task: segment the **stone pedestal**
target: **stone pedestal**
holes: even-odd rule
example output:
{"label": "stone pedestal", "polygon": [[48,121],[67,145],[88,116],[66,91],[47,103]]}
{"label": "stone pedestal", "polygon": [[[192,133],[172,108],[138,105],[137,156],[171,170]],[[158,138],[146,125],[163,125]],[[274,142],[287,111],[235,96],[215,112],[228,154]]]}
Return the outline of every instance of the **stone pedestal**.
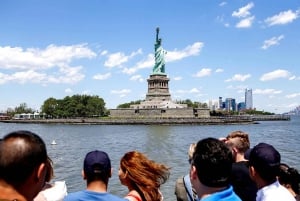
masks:
{"label": "stone pedestal", "polygon": [[169,78],[164,74],[153,74],[147,79],[148,85],[148,92],[146,95],[146,101],[156,102],[171,101],[171,96],[169,92],[169,84],[168,86]]}

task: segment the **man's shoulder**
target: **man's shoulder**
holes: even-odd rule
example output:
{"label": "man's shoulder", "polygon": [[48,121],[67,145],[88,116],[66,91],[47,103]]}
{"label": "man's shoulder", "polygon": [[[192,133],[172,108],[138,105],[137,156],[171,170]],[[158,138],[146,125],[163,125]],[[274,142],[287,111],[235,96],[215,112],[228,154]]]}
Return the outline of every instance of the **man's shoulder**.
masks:
{"label": "man's shoulder", "polygon": [[100,200],[121,201],[128,201],[128,200],[117,196],[109,193],[101,193],[90,191],[82,190],[84,191],[81,191],[70,193],[65,197],[64,201],[70,201],[87,200],[95,200],[102,201]]}
{"label": "man's shoulder", "polygon": [[65,196],[64,201],[72,201],[79,200],[79,198],[83,196],[85,194],[84,191],[79,191],[75,192],[69,193]]}

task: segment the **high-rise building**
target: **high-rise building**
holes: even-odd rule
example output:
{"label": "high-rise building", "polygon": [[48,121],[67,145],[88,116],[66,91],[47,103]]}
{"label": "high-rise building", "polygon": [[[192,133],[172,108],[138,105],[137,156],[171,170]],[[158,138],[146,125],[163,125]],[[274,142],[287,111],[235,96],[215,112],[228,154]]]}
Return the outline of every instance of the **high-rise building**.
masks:
{"label": "high-rise building", "polygon": [[223,109],[222,98],[223,97],[219,97],[219,109]]}
{"label": "high-rise building", "polygon": [[248,109],[253,109],[253,102],[252,89],[245,89],[245,108]]}
{"label": "high-rise building", "polygon": [[236,111],[236,102],[234,98],[226,98],[225,101],[225,105],[226,111]]}

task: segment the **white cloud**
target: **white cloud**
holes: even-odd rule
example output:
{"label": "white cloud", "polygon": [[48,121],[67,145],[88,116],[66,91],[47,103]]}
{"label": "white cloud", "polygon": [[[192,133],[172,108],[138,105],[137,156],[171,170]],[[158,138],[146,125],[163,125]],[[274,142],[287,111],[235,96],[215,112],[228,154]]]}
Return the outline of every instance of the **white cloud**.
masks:
{"label": "white cloud", "polygon": [[253,92],[253,94],[268,95],[273,95],[282,93],[282,92],[281,90],[269,89],[255,89]]}
{"label": "white cloud", "polygon": [[245,6],[238,9],[238,11],[234,11],[232,14],[233,17],[243,18],[248,16],[252,14],[249,11],[250,9],[254,7],[254,3],[252,2],[251,2],[249,3]]}
{"label": "white cloud", "polygon": [[300,10],[298,10],[294,12],[291,10],[286,10],[288,11],[281,12],[277,15],[275,15],[266,19],[265,22],[268,26],[281,25],[287,24],[292,22],[299,17],[300,13]]}
{"label": "white cloud", "polygon": [[72,89],[68,88],[66,90],[65,88],[65,93],[71,94],[73,91]]}
{"label": "white cloud", "polygon": [[228,3],[224,1],[220,3],[219,6],[221,6],[221,7],[226,5]]}
{"label": "white cloud", "polygon": [[173,80],[176,81],[182,80],[182,77],[180,76],[176,76],[178,77],[174,77]]}
{"label": "white cloud", "polygon": [[[91,58],[96,57],[96,53],[89,49],[86,44],[82,44],[67,46],[57,46],[52,44],[48,46],[44,49],[34,48],[23,49],[22,47],[12,47],[8,46],[2,47],[0,45],[0,69],[21,70],[12,74],[2,74],[1,76],[2,78],[0,84],[2,84],[10,81],[20,83],[25,83],[29,82],[34,83],[41,83],[45,84],[52,83],[69,83],[73,84],[81,80],[85,77],[81,72],[82,66],[77,66],[73,67],[69,65],[73,60],[77,59],[86,58]],[[57,67],[58,71],[54,72]]]}
{"label": "white cloud", "polygon": [[239,20],[241,21],[236,24],[236,28],[247,28],[251,27],[253,22],[255,18],[256,17],[252,16],[241,20]]}
{"label": "white cloud", "polygon": [[68,46],[57,46],[52,44],[48,46],[43,50],[36,48],[32,48],[24,49],[20,47],[9,47],[11,46],[1,47],[0,45],[0,68],[9,69],[32,69],[30,70],[39,69],[37,70],[43,69],[47,69],[68,64],[75,59],[86,58],[92,58],[96,56],[96,53],[95,53],[83,44]]}
{"label": "white cloud", "polygon": [[144,80],[142,76],[140,75],[135,75],[131,77],[130,80],[135,81],[143,82]]}
{"label": "white cloud", "polygon": [[249,74],[244,75],[240,74],[236,74],[231,78],[224,81],[226,82],[237,81],[241,81],[242,82],[246,80],[252,76]]}
{"label": "white cloud", "polygon": [[193,88],[188,92],[191,93],[199,93],[200,92],[197,88]]}
{"label": "white cloud", "polygon": [[271,46],[275,45],[279,45],[279,41],[283,39],[284,37],[284,35],[281,35],[277,37],[272,37],[271,39],[265,40],[263,46],[260,48],[264,49],[267,49]]}
{"label": "white cloud", "polygon": [[118,97],[124,97],[128,95],[130,92],[131,94],[131,90],[129,89],[123,89],[121,90],[113,90],[112,89],[111,94],[116,94],[120,96]]}
{"label": "white cloud", "polygon": [[287,95],[284,97],[291,99],[291,98],[295,98],[300,96],[300,93],[295,93]]}
{"label": "white cloud", "polygon": [[122,72],[126,74],[133,74],[139,70],[141,69],[153,67],[155,62],[154,63],[155,58],[154,60],[154,56],[153,54],[149,54],[146,59],[138,62],[134,67],[130,68],[123,68]]}
{"label": "white cloud", "polygon": [[225,72],[224,71],[224,69],[219,68],[214,71],[217,73]]}
{"label": "white cloud", "polygon": [[97,74],[93,76],[93,79],[100,80],[105,80],[111,77],[111,73],[108,73],[104,74]]}
{"label": "white cloud", "polygon": [[[167,62],[171,62],[183,59],[190,56],[195,56],[199,54],[204,45],[202,42],[197,42],[193,44],[188,46],[182,50],[167,51],[167,53],[165,56],[165,61]],[[134,66],[130,68],[123,68],[122,72],[126,74],[133,74],[137,72],[138,70],[146,68],[150,68],[154,66],[155,62],[155,59],[153,54],[149,54],[146,59],[143,60],[139,62]]]}
{"label": "white cloud", "polygon": [[203,77],[211,75],[212,70],[208,68],[204,68],[202,69],[195,74],[194,77]]}
{"label": "white cloud", "polygon": [[130,55],[126,55],[122,52],[117,52],[106,56],[109,58],[104,62],[104,66],[112,68],[113,67],[120,66],[124,63],[128,62],[129,60],[130,59],[139,54],[142,54],[142,50],[140,49],[139,48],[136,52],[132,52]]}
{"label": "white cloud", "polygon": [[195,56],[199,54],[204,45],[202,42],[197,42],[193,44],[188,46],[182,50],[180,51],[175,50],[173,51],[167,51],[167,55],[166,53],[165,58],[166,62],[170,62],[180,60],[187,57],[191,56]]}
{"label": "white cloud", "polygon": [[268,81],[280,78],[288,78],[292,75],[291,74],[289,71],[280,69],[278,69],[276,70],[262,75],[260,79],[262,81]]}
{"label": "white cloud", "polygon": [[107,55],[109,53],[107,52],[109,51],[105,50],[101,52],[100,55],[103,56]]}
{"label": "white cloud", "polygon": [[173,93],[180,94],[190,94],[199,93],[200,91],[200,90],[196,88],[193,88],[189,90],[177,90]]}

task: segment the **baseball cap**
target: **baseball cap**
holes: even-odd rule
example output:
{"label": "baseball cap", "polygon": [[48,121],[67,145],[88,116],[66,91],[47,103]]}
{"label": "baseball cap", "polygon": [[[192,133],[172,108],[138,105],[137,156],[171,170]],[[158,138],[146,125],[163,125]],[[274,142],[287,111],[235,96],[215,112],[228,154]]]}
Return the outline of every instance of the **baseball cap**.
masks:
{"label": "baseball cap", "polygon": [[111,168],[111,163],[108,154],[105,152],[97,150],[93,151],[92,151],[86,154],[86,156],[84,160],[84,170],[85,174],[89,174],[90,175],[95,174],[99,174],[105,172],[109,172]]}
{"label": "baseball cap", "polygon": [[252,148],[247,150],[245,153],[245,157],[248,161],[249,159],[249,165],[253,165],[254,167],[263,168],[267,168],[278,167],[280,164],[281,157],[279,152],[271,145],[266,143],[260,143],[258,144]]}

